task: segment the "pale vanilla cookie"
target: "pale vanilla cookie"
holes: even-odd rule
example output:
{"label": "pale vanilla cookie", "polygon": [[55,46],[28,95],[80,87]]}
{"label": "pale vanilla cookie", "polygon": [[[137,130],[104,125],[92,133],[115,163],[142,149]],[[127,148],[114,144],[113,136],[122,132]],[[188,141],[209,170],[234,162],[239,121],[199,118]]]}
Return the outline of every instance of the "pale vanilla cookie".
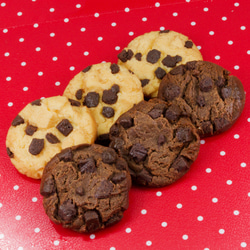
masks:
{"label": "pale vanilla cookie", "polygon": [[101,137],[108,134],[110,128],[117,119],[122,114],[131,108],[136,104],[143,100],[143,94],[141,84],[138,78],[124,67],[115,64],[107,63],[94,64],[85,68],[72,79],[64,91],[64,96],[82,102],[83,106],[87,106],[90,110],[97,123],[98,136]]}
{"label": "pale vanilla cookie", "polygon": [[193,42],[186,36],[177,32],[168,30],[162,31],[153,31],[137,37],[130,42],[126,48],[124,48],[118,56],[118,64],[124,66],[131,71],[140,79],[144,95],[148,97],[156,97],[161,79],[172,69],[177,65],[184,64],[189,61],[198,60],[203,60],[202,56],[200,52]]}
{"label": "pale vanilla cookie", "polygon": [[11,160],[11,161],[19,172],[31,178],[40,179],[42,175],[44,167],[51,158],[65,148],[84,143],[92,143],[95,141],[97,133],[96,124],[87,107],[79,107],[79,103],[62,96],[56,96],[31,102],[18,114],[12,122],[11,126],[8,131],[6,142],[7,152]]}

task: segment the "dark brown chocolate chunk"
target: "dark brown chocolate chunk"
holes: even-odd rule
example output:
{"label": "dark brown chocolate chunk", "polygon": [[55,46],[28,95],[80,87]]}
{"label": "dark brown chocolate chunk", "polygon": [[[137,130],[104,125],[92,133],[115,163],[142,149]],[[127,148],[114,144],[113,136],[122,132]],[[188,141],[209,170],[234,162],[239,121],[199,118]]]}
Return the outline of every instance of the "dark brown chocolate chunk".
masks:
{"label": "dark brown chocolate chunk", "polygon": [[143,80],[139,80],[141,81],[141,85],[142,87],[146,86],[149,82],[151,80],[147,79],[141,79]]}
{"label": "dark brown chocolate chunk", "polygon": [[66,149],[62,151],[58,156],[59,156],[59,160],[62,161],[67,162],[72,161],[73,157],[73,153],[71,149]]}
{"label": "dark brown chocolate chunk", "polygon": [[173,100],[180,95],[180,87],[174,84],[168,84],[165,88],[165,90],[163,94],[166,101],[171,101]]}
{"label": "dark brown chocolate chunk", "polygon": [[136,163],[139,163],[145,160],[147,155],[147,151],[142,144],[138,143],[137,143],[133,145],[129,153],[129,154],[133,159]]}
{"label": "dark brown chocolate chunk", "polygon": [[181,61],[182,59],[182,57],[177,55],[172,57],[173,56],[167,55],[162,61],[163,65],[167,66],[168,67],[175,67],[177,63]]}
{"label": "dark brown chocolate chunk", "polygon": [[166,30],[160,30],[159,33],[169,33],[171,31],[168,29]]}
{"label": "dark brown chocolate chunk", "polygon": [[77,106],[77,107],[81,106],[81,103],[80,102],[73,99],[69,99],[70,104],[73,106]]}
{"label": "dark brown chocolate chunk", "polygon": [[126,62],[126,61],[131,59],[132,58],[134,54],[132,50],[130,49],[127,50],[129,51],[123,50],[118,54],[118,60],[119,58],[122,62]]}
{"label": "dark brown chocolate chunk", "polygon": [[102,180],[104,181],[101,181],[100,185],[97,189],[95,195],[96,198],[100,198],[101,199],[109,197],[111,193],[113,190],[113,185],[110,181],[106,180]]}
{"label": "dark brown chocolate chunk", "polygon": [[136,60],[141,61],[142,55],[142,53],[138,52],[140,53],[136,53],[135,56]]}
{"label": "dark brown chocolate chunk", "polygon": [[160,79],[164,79],[162,78],[166,75],[166,71],[160,67],[159,67],[154,71],[156,72],[154,72],[157,78]]}
{"label": "dark brown chocolate chunk", "polygon": [[14,158],[14,153],[11,151],[9,147],[7,147],[6,150],[7,150],[7,154],[10,158]]}
{"label": "dark brown chocolate chunk", "polygon": [[199,85],[201,91],[204,92],[208,92],[212,90],[213,86],[213,82],[211,78],[210,77],[206,77],[202,79],[201,78]]}
{"label": "dark brown chocolate chunk", "polygon": [[219,76],[217,80],[215,81],[215,85],[216,85],[221,88],[225,86],[225,79],[220,76]]}
{"label": "dark brown chocolate chunk", "polygon": [[19,115],[17,115],[14,119],[11,124],[13,126],[17,126],[24,123],[24,119]]}
{"label": "dark brown chocolate chunk", "polygon": [[201,95],[197,96],[196,103],[197,101],[197,103],[200,107],[204,107],[205,105],[205,97],[203,96],[199,96]]}
{"label": "dark brown chocolate chunk", "polygon": [[205,135],[212,135],[213,133],[213,126],[211,122],[209,121],[204,121],[203,123],[202,121],[201,127],[203,132],[201,132]]}
{"label": "dark brown chocolate chunk", "polygon": [[117,173],[116,173],[112,176],[111,181],[116,184],[121,182],[126,179],[127,176],[125,172],[119,172]]}
{"label": "dark brown chocolate chunk", "polygon": [[176,132],[176,136],[178,141],[181,142],[186,143],[184,142],[189,142],[193,140],[193,135],[191,129],[187,127],[179,127]]}
{"label": "dark brown chocolate chunk", "polygon": [[115,163],[117,158],[116,152],[112,149],[109,149],[105,150],[102,154],[102,160],[104,163],[111,164]]}
{"label": "dark brown chocolate chunk", "polygon": [[111,68],[111,73],[114,74],[118,73],[120,71],[120,67],[115,63],[113,63],[112,65],[111,63],[110,70]]}
{"label": "dark brown chocolate chunk", "polygon": [[64,136],[68,136],[73,130],[73,127],[68,119],[63,119],[56,127]]}
{"label": "dark brown chocolate chunk", "polygon": [[192,48],[193,46],[193,42],[189,40],[187,41],[186,41],[184,46],[187,48]]}
{"label": "dark brown chocolate chunk", "polygon": [[113,108],[111,107],[103,107],[102,111],[102,115],[107,118],[109,118],[113,117],[115,113]]}
{"label": "dark brown chocolate chunk", "polygon": [[55,185],[54,178],[52,176],[48,176],[44,181],[42,185],[41,186],[40,190],[40,194],[46,197],[50,196],[51,194],[55,193],[56,190]]}
{"label": "dark brown chocolate chunk", "polygon": [[92,158],[89,158],[85,159],[80,159],[78,165],[78,167],[81,173],[92,173],[96,171],[96,169],[95,160]]}
{"label": "dark brown chocolate chunk", "polygon": [[231,96],[232,91],[230,87],[223,87],[221,90],[221,95],[223,99],[224,100],[229,97]]}
{"label": "dark brown chocolate chunk", "polygon": [[[112,90],[112,88],[108,90],[105,90],[103,91],[102,100],[104,103],[109,104],[111,105],[116,103],[118,98],[117,91],[116,93],[116,88],[115,86]],[[117,86],[119,87],[118,84]]]}
{"label": "dark brown chocolate chunk", "polygon": [[28,125],[25,130],[25,133],[30,136],[31,136],[36,132],[38,128],[37,127],[32,125]]}
{"label": "dark brown chocolate chunk", "polygon": [[84,73],[85,73],[89,71],[91,69],[92,65],[88,66],[81,71]]}
{"label": "dark brown chocolate chunk", "polygon": [[32,102],[31,103],[32,106],[41,106],[41,101],[42,100],[38,99]]}
{"label": "dark brown chocolate chunk", "polygon": [[118,135],[120,130],[119,130],[118,126],[112,126],[110,129],[110,134],[113,136],[117,136]]}
{"label": "dark brown chocolate chunk", "polygon": [[45,136],[49,143],[54,144],[60,143],[60,141],[55,135],[51,133],[47,133],[46,136]]}
{"label": "dark brown chocolate chunk", "polygon": [[171,168],[173,168],[179,172],[185,172],[189,170],[189,164],[185,158],[181,156],[178,156],[176,160],[175,160],[171,166]]}
{"label": "dark brown chocolate chunk", "polygon": [[146,58],[147,61],[152,64],[156,63],[160,58],[161,54],[162,53],[158,50],[154,49],[152,50],[150,50],[147,55]]}
{"label": "dark brown chocolate chunk", "polygon": [[75,204],[70,200],[68,200],[64,201],[59,207],[58,210],[58,214],[61,219],[66,222],[70,222],[77,214],[77,212]]}
{"label": "dark brown chocolate chunk", "polygon": [[223,117],[219,118],[215,118],[214,120],[215,130],[218,131],[223,130],[225,128],[229,125],[230,125],[230,122],[226,119]]}
{"label": "dark brown chocolate chunk", "polygon": [[124,115],[119,119],[119,121],[120,125],[124,128],[127,129],[133,126],[133,120],[130,116]]}
{"label": "dark brown chocolate chunk", "polygon": [[169,121],[174,122],[178,120],[181,114],[181,109],[176,105],[172,105],[166,110],[165,115],[165,116]]}
{"label": "dark brown chocolate chunk", "polygon": [[33,138],[29,147],[29,152],[33,155],[37,155],[43,150],[44,146],[44,139],[41,139]]}
{"label": "dark brown chocolate chunk", "polygon": [[99,104],[99,93],[94,92],[90,92],[85,96],[83,104],[87,106],[88,108],[95,107]]}
{"label": "dark brown chocolate chunk", "polygon": [[153,108],[152,110],[148,112],[148,115],[153,119],[155,119],[161,116],[163,111],[164,110]]}
{"label": "dark brown chocolate chunk", "polygon": [[197,61],[189,61],[191,62],[187,62],[185,66],[187,70],[195,70],[196,69]]}
{"label": "dark brown chocolate chunk", "polygon": [[119,158],[118,158],[116,162],[116,168],[119,170],[127,170],[128,168],[127,162],[123,159]]}
{"label": "dark brown chocolate chunk", "polygon": [[162,134],[160,134],[157,140],[157,144],[160,146],[162,146],[166,141],[166,137]]}
{"label": "dark brown chocolate chunk", "polygon": [[81,196],[85,195],[85,191],[83,186],[82,185],[78,185],[80,186],[77,186],[75,190],[77,192],[75,193]]}
{"label": "dark brown chocolate chunk", "polygon": [[180,65],[172,69],[169,73],[172,75],[184,75],[184,74],[186,70],[185,71],[185,66],[184,65]]}
{"label": "dark brown chocolate chunk", "polygon": [[119,93],[120,91],[120,86],[116,84],[114,84],[113,86],[112,84],[111,90],[115,93]]}
{"label": "dark brown chocolate chunk", "polygon": [[75,94],[75,96],[77,100],[81,100],[82,98],[83,93],[84,91],[82,89],[78,89]]}
{"label": "dark brown chocolate chunk", "polygon": [[98,213],[95,211],[94,211],[88,210],[90,211],[86,211],[84,215],[84,219],[86,224],[87,231],[89,232],[93,232],[100,228],[101,225],[100,224]]}

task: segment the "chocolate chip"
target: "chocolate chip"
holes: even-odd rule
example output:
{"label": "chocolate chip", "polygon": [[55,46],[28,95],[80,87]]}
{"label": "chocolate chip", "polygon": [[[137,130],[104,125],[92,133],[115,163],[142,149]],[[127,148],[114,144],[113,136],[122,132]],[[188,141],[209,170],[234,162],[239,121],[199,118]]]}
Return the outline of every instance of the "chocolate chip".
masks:
{"label": "chocolate chip", "polygon": [[17,126],[24,123],[24,119],[19,115],[17,115],[14,119],[11,124],[13,126]]}
{"label": "chocolate chip", "polygon": [[123,50],[118,54],[118,60],[119,58],[122,62],[126,62],[126,61],[131,59],[132,58],[134,53],[132,53],[134,52],[130,49],[127,50],[129,51]]}
{"label": "chocolate chip", "polygon": [[128,166],[127,167],[127,163],[124,159],[118,158],[116,162],[116,168],[119,170],[127,170]]}
{"label": "chocolate chip", "polygon": [[136,60],[141,61],[142,55],[141,53],[136,53],[135,56]]}
{"label": "chocolate chip", "polygon": [[46,136],[45,136],[49,143],[50,142],[51,144],[55,144],[60,143],[60,141],[55,135],[51,133],[47,133]]}
{"label": "chocolate chip", "polygon": [[205,105],[205,97],[203,96],[197,96],[196,103],[197,101],[197,103],[200,107],[204,107]]}
{"label": "chocolate chip", "polygon": [[181,114],[181,109],[176,105],[172,105],[166,110],[165,115],[165,116],[169,121],[174,122],[178,120],[178,119]]}
{"label": "chocolate chip", "polygon": [[67,200],[65,201],[59,206],[58,213],[59,217],[66,222],[68,222],[72,221],[77,214],[77,211],[75,206],[71,200]]}
{"label": "chocolate chip", "polygon": [[160,67],[159,67],[154,71],[156,72],[154,72],[157,78],[160,79],[164,79],[162,78],[166,75],[166,71],[164,70]]}
{"label": "chocolate chip", "polygon": [[149,63],[153,64],[157,62],[160,58],[161,54],[161,52],[155,49],[151,50],[150,50],[147,55],[146,59]]}
{"label": "chocolate chip", "polygon": [[184,75],[185,71],[185,66],[184,65],[180,65],[172,69],[169,73],[172,75]]}
{"label": "chocolate chip", "polygon": [[30,136],[31,136],[36,132],[38,128],[37,127],[32,125],[28,125],[25,130],[25,133]]}
{"label": "chocolate chip", "polygon": [[133,119],[130,117],[126,115],[123,115],[121,118],[120,116],[119,123],[123,128],[127,129],[133,126]]}
{"label": "chocolate chip", "polygon": [[113,86],[112,84],[111,90],[115,93],[119,93],[120,92],[120,88],[119,85],[115,84]]}
{"label": "chocolate chip", "polygon": [[85,96],[83,104],[87,106],[88,108],[95,107],[99,104],[99,94],[95,92],[90,92]]}
{"label": "chocolate chip", "polygon": [[141,85],[142,87],[146,86],[149,82],[151,80],[147,79],[141,79],[143,80],[139,80],[141,81]]}
{"label": "chocolate chip", "polygon": [[58,156],[60,161],[68,162],[73,160],[73,153],[71,149],[66,149],[62,151]]}
{"label": "chocolate chip", "polygon": [[162,134],[161,134],[158,136],[157,143],[160,147],[161,146],[166,142],[166,137]]}
{"label": "chocolate chip", "polygon": [[124,143],[123,139],[122,139],[118,137],[118,138],[113,139],[113,141],[111,143],[111,147],[117,150],[121,149],[123,147]]}
{"label": "chocolate chip", "polygon": [[183,157],[182,156],[178,156],[175,160],[171,166],[171,168],[173,168],[179,172],[186,172],[189,168],[189,164],[187,160]]}
{"label": "chocolate chip", "polygon": [[164,90],[163,95],[165,99],[165,100],[170,101],[171,101],[180,95],[180,87],[174,84],[168,84],[165,88],[165,92]]}
{"label": "chocolate chip", "polygon": [[231,94],[232,91],[230,87],[225,87],[221,89],[221,95],[223,99],[224,100],[232,95]]}
{"label": "chocolate chip", "polygon": [[226,119],[222,117],[220,118],[215,118],[214,120],[215,130],[218,131],[225,128],[226,127],[231,123]]}
{"label": "chocolate chip", "polygon": [[14,158],[14,154],[10,149],[9,147],[6,148],[7,154],[10,158]]}
{"label": "chocolate chip", "polygon": [[90,210],[88,211],[86,211],[84,215],[84,221],[85,219],[86,227],[88,232],[93,232],[100,228],[101,227],[99,219],[99,217],[96,211]]}
{"label": "chocolate chip", "polygon": [[102,111],[102,115],[107,118],[109,118],[113,117],[115,113],[113,108],[109,107],[103,107]]}
{"label": "chocolate chip", "polygon": [[167,55],[162,61],[163,65],[165,65],[167,67],[175,67],[177,63],[181,61],[182,59],[182,57],[177,55],[172,57],[173,56]]}
{"label": "chocolate chip", "polygon": [[127,176],[125,172],[118,172],[120,173],[115,173],[111,179],[112,182],[116,184],[121,182],[126,179]]}
{"label": "chocolate chip", "polygon": [[41,101],[42,100],[38,99],[32,102],[31,103],[32,106],[41,106]]}
{"label": "chocolate chip", "polygon": [[193,46],[193,42],[189,40],[187,41],[186,41],[184,46],[187,48],[192,48]]}
{"label": "chocolate chip", "polygon": [[210,121],[204,121],[206,122],[202,122],[201,126],[202,130],[202,133],[205,135],[210,134],[208,135],[212,135],[213,133],[213,126]]}
{"label": "chocolate chip", "polygon": [[44,146],[44,139],[41,139],[33,138],[29,147],[29,152],[33,155],[37,155],[43,150]]}
{"label": "chocolate chip", "polygon": [[142,144],[137,143],[133,145],[129,153],[129,155],[133,158],[136,163],[139,163],[145,160],[147,155],[147,151]]}
{"label": "chocolate chip", "polygon": [[219,76],[217,80],[215,81],[215,85],[216,85],[220,88],[224,87],[225,85],[225,79],[220,76]]}
{"label": "chocolate chip", "polygon": [[[107,104],[115,104],[117,102],[118,96],[116,91],[116,87],[115,86],[112,90],[112,88],[108,90],[104,90],[103,93],[102,97],[102,101]],[[119,87],[118,84],[117,86]]]}
{"label": "chocolate chip", "polygon": [[157,109],[156,108],[152,109],[152,110],[148,112],[148,115],[153,119],[159,118],[162,114],[163,111],[161,109]]}
{"label": "chocolate chip", "polygon": [[89,71],[91,69],[92,65],[88,66],[81,71],[84,73],[85,73]]}
{"label": "chocolate chip", "polygon": [[85,193],[85,191],[82,185],[77,187],[76,187],[75,191],[77,192],[75,193],[81,196],[83,196]]}
{"label": "chocolate chip", "polygon": [[54,179],[52,176],[47,176],[49,177],[46,177],[42,185],[41,184],[40,193],[41,195],[47,197],[54,193],[55,193],[56,189]]}
{"label": "chocolate chip", "polygon": [[117,158],[116,152],[112,149],[109,149],[105,150],[102,154],[102,160],[104,163],[111,164],[115,163]]}
{"label": "chocolate chip", "polygon": [[73,126],[71,124],[68,119],[63,119],[56,127],[64,136],[68,136],[73,130]]}
{"label": "chocolate chip", "polygon": [[73,99],[69,99],[70,104],[73,106],[77,106],[77,107],[81,106],[81,103],[80,102]]}
{"label": "chocolate chip", "polygon": [[203,92],[207,92],[211,91],[213,86],[213,82],[211,78],[210,77],[206,77],[202,79],[201,80],[199,84],[200,90]]}
{"label": "chocolate chip", "polygon": [[187,70],[192,70],[196,69],[196,65],[197,61],[189,61],[191,62],[187,62],[185,66]]}
{"label": "chocolate chip", "polygon": [[110,129],[110,135],[113,136],[118,136],[120,132],[119,127],[117,125],[113,125]]}
{"label": "chocolate chip", "polygon": [[189,142],[193,140],[193,135],[191,129],[186,127],[179,127],[176,132],[176,136],[178,141],[181,142],[186,143],[184,142]]}
{"label": "chocolate chip", "polygon": [[110,70],[111,68],[111,73],[114,74],[118,73],[120,70],[119,66],[117,64],[113,63],[112,65],[111,63]]}
{"label": "chocolate chip", "polygon": [[162,33],[169,33],[170,31],[168,28],[167,30],[163,30],[159,31],[160,35]]}
{"label": "chocolate chip", "polygon": [[110,181],[104,180],[102,181],[101,181],[100,185],[97,189],[95,193],[95,197],[98,198],[102,199],[105,198],[109,197],[111,192],[112,192],[113,188],[113,184]]}
{"label": "chocolate chip", "polygon": [[77,100],[81,100],[82,98],[83,93],[84,91],[82,89],[78,89],[75,94],[75,96]]}
{"label": "chocolate chip", "polygon": [[137,172],[136,179],[137,179],[139,183],[140,182],[144,183],[144,185],[147,183],[151,183],[152,181],[152,177],[149,172],[145,169],[142,169],[142,171],[138,173]]}
{"label": "chocolate chip", "polygon": [[86,158],[88,159],[83,159],[79,160],[78,167],[80,171],[82,174],[85,173],[92,173],[96,171],[96,169],[95,160],[92,158]]}

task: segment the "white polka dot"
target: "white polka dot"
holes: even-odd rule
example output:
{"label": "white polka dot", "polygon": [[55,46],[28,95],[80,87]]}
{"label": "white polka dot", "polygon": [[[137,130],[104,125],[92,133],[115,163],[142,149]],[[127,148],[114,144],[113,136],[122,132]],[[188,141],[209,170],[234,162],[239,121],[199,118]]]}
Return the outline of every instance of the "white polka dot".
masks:
{"label": "white polka dot", "polygon": [[55,246],[58,246],[59,245],[59,241],[57,240],[55,240],[54,243]]}
{"label": "white polka dot", "polygon": [[131,228],[126,228],[125,232],[126,230],[126,233],[131,233],[132,229],[131,231]]}
{"label": "white polka dot", "polygon": [[87,29],[83,27],[79,30],[81,30],[81,32],[85,32],[86,30]]}
{"label": "white polka dot", "polygon": [[21,66],[26,66],[26,62],[21,62]]}
{"label": "white polka dot", "polygon": [[225,21],[227,20],[227,17],[223,16],[225,17],[222,17],[222,20]]}
{"label": "white polka dot", "polygon": [[83,54],[86,56],[90,55],[89,54],[88,50],[87,52],[86,50]]}
{"label": "white polka dot", "polygon": [[219,54],[218,56],[217,54],[215,57],[216,60],[219,60],[220,58]]}
{"label": "white polka dot", "polygon": [[115,49],[116,50],[120,50],[120,46],[116,46]]}
{"label": "white polka dot", "polygon": [[155,5],[155,7],[160,7],[160,3],[158,2],[156,2]]}
{"label": "white polka dot", "polygon": [[233,43],[232,39],[231,41],[230,39],[228,42],[229,45],[232,45]]}
{"label": "white polka dot", "polygon": [[235,214],[233,215],[237,215],[236,216],[240,214],[241,213],[237,210],[236,209],[233,213]]}
{"label": "white polka dot", "polygon": [[36,22],[33,26],[34,28],[38,28],[39,26],[38,22],[37,24]]}
{"label": "white polka dot", "polygon": [[50,8],[49,10],[50,12],[54,12],[56,10],[54,8]]}
{"label": "white polka dot", "polygon": [[11,103],[10,101],[8,104],[9,107],[12,107],[13,105],[12,101]]}
{"label": "white polka dot", "polygon": [[240,67],[237,65],[235,65],[234,68],[235,70],[239,70]]}
{"label": "white polka dot", "polygon": [[188,235],[183,235],[182,238],[183,240],[187,240],[188,239]]}
{"label": "white polka dot", "polygon": [[162,197],[162,193],[163,192],[160,191],[156,192],[156,196],[160,197],[161,195]]}
{"label": "white polka dot", "polygon": [[1,202],[0,204],[0,208],[3,206]]}
{"label": "white polka dot", "polygon": [[60,86],[61,83],[58,81],[56,82],[55,83],[56,86]]}
{"label": "white polka dot", "polygon": [[38,75],[41,76],[43,75],[43,72],[38,72]]}
{"label": "white polka dot", "polygon": [[5,56],[7,57],[11,54],[9,52],[5,52],[4,55]]}
{"label": "white polka dot", "polygon": [[52,58],[53,61],[57,61],[58,59],[56,56]]}
{"label": "white polka dot", "polygon": [[3,33],[7,33],[8,31],[8,29],[3,29]]}
{"label": "white polka dot", "polygon": [[239,3],[237,2],[233,4],[235,5],[233,6],[238,7],[239,5]]}
{"label": "white polka dot", "polygon": [[130,10],[127,6],[124,10],[125,12],[129,12]]}
{"label": "white polka dot", "polygon": [[220,234],[224,234],[225,232],[225,230],[224,229],[220,229],[219,232]]}
{"label": "white polka dot", "polygon": [[211,250],[208,248],[204,248],[204,250]]}
{"label": "white polka dot", "polygon": [[0,234],[0,239],[3,239],[4,238],[4,234]]}
{"label": "white polka dot", "polygon": [[18,250],[23,250],[25,248],[22,247],[18,247]]}
{"label": "white polka dot", "polygon": [[90,239],[95,239],[95,234],[91,234],[90,237]]}
{"label": "white polka dot", "polygon": [[203,144],[201,145],[205,144],[205,140],[200,140],[200,144]]}
{"label": "white polka dot", "polygon": [[40,232],[40,228],[35,228],[34,231],[35,233],[39,233]]}
{"label": "white polka dot", "polygon": [[180,203],[179,203],[175,206],[179,209],[183,208],[182,207],[182,204]]}
{"label": "white polka dot", "polygon": [[196,22],[192,21],[191,24],[191,26],[195,26],[196,24]]}
{"label": "white polka dot", "polygon": [[207,12],[209,10],[206,6],[203,10],[205,12]]}
{"label": "white polka dot", "polygon": [[235,139],[239,139],[240,138],[239,134],[235,134],[234,137]]}
{"label": "white polka dot", "polygon": [[241,247],[245,248],[247,245],[247,243],[245,242],[241,242]]}
{"label": "white polka dot", "polygon": [[197,219],[199,221],[203,221],[203,216],[198,216]]}
{"label": "white polka dot", "polygon": [[214,35],[214,31],[210,31],[209,34],[210,35]]}
{"label": "white polka dot", "polygon": [[213,198],[212,201],[213,203],[217,203],[218,201],[218,199],[217,198]]}
{"label": "white polka dot", "polygon": [[73,67],[72,65],[69,69],[71,70],[69,71],[74,71],[75,69],[74,65]]}
{"label": "white polka dot", "polygon": [[76,8],[81,8],[81,4],[76,4]]}
{"label": "white polka dot", "polygon": [[147,241],[146,244],[147,246],[151,246],[152,244],[152,242],[151,241]]}
{"label": "white polka dot", "polygon": [[17,220],[21,220],[21,216],[19,215],[18,215],[14,218]]}
{"label": "white polka dot", "polygon": [[55,35],[55,33],[50,33],[50,37],[54,37]]}
{"label": "white polka dot", "polygon": [[6,76],[6,81],[11,81],[11,77],[9,75],[7,78]]}
{"label": "white polka dot", "polygon": [[227,182],[227,185],[232,185],[232,181],[231,180],[227,180],[226,184]]}
{"label": "white polka dot", "polygon": [[19,188],[18,184],[17,186],[16,184],[13,188],[14,190],[18,190]]}
{"label": "white polka dot", "polygon": [[240,28],[241,30],[245,30],[247,28],[245,26],[241,26]]}
{"label": "white polka dot", "polygon": [[133,36],[134,34],[135,33],[131,31],[130,33],[129,31],[129,36]]}
{"label": "white polka dot", "polygon": [[23,91],[28,91],[28,87],[23,87]]}
{"label": "white polka dot", "polygon": [[69,18],[65,18],[64,21],[66,23],[70,22],[69,21]]}
{"label": "white polka dot", "polygon": [[198,50],[201,50],[201,46],[197,46]]}
{"label": "white polka dot", "polygon": [[178,16],[178,14],[179,13],[175,12],[173,14],[174,17]]}
{"label": "white polka dot", "polygon": [[247,121],[250,122],[250,118],[248,118]]}
{"label": "white polka dot", "polygon": [[5,7],[6,5],[7,4],[3,2],[2,4],[1,2],[1,7]]}
{"label": "white polka dot", "polygon": [[37,202],[38,198],[37,200],[37,197],[33,197],[32,200],[32,202]]}
{"label": "white polka dot", "polygon": [[195,185],[190,188],[194,191],[198,190],[197,189],[197,185],[196,187]]}
{"label": "white polka dot", "polygon": [[99,17],[99,13],[95,13],[94,15],[97,19]]}
{"label": "white polka dot", "polygon": [[103,39],[103,37],[98,37],[97,39],[98,41],[102,41]]}
{"label": "white polka dot", "polygon": [[248,194],[249,198],[250,196],[250,191]]}
{"label": "white polka dot", "polygon": [[191,0],[187,0],[185,1],[189,3],[190,1]]}
{"label": "white polka dot", "polygon": [[146,22],[144,21],[147,21],[147,19],[148,18],[144,17],[143,16],[142,21]]}
{"label": "white polka dot", "polygon": [[250,55],[250,50],[249,51],[248,49],[247,54]]}
{"label": "white polka dot", "polygon": [[146,208],[145,210],[144,208],[142,211],[141,209],[141,214],[145,215],[147,212]]}
{"label": "white polka dot", "polygon": [[161,31],[164,31],[165,29],[164,25],[163,27],[162,25],[160,28]]}
{"label": "white polka dot", "polygon": [[226,152],[225,151],[221,151],[220,154],[221,156],[225,156],[226,154]]}
{"label": "white polka dot", "polygon": [[67,42],[66,44],[67,46],[71,46],[72,44],[72,42]]}
{"label": "white polka dot", "polygon": [[22,12],[18,12],[17,15],[18,16],[22,16],[23,13]]}
{"label": "white polka dot", "polygon": [[161,225],[163,227],[167,227],[167,222],[162,222]]}
{"label": "white polka dot", "polygon": [[239,165],[244,168],[244,166],[245,168],[247,164],[244,162],[243,162]]}
{"label": "white polka dot", "polygon": [[111,25],[113,27],[115,27],[117,25],[116,22],[112,22]]}
{"label": "white polka dot", "polygon": [[38,47],[34,50],[39,51],[42,49],[39,47]]}
{"label": "white polka dot", "polygon": [[19,42],[23,42],[24,40],[24,38],[20,38],[19,41]]}
{"label": "white polka dot", "polygon": [[116,248],[114,247],[110,247],[110,250],[116,250]]}

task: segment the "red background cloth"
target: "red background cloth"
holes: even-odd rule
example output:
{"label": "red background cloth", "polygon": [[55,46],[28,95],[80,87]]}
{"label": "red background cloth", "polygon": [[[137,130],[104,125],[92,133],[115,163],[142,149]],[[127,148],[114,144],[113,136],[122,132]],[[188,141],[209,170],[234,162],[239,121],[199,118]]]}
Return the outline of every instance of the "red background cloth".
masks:
{"label": "red background cloth", "polygon": [[[249,149],[250,131],[249,70],[250,48],[249,0],[223,0],[205,1],[201,0],[155,1],[100,1],[87,0],[83,2],[79,0],[63,1],[21,0],[0,0],[0,114],[1,120],[0,137],[0,249],[104,249],[109,250],[132,249],[250,249],[250,158]],[[88,65],[105,61],[117,62],[117,55],[133,38],[146,32],[162,29],[171,29],[189,36],[199,48],[205,60],[217,63],[230,71],[242,81],[246,92],[246,105],[241,117],[230,130],[220,135],[203,140],[198,158],[186,176],[171,186],[156,189],[133,187],[130,193],[130,205],[121,222],[114,226],[91,235],[83,235],[64,229],[59,225],[53,224],[45,214],[42,205],[42,198],[39,192],[40,181],[28,178],[18,173],[11,163],[6,153],[5,142],[7,131],[13,119],[22,108],[35,99],[57,95],[61,95],[71,78]]]}

